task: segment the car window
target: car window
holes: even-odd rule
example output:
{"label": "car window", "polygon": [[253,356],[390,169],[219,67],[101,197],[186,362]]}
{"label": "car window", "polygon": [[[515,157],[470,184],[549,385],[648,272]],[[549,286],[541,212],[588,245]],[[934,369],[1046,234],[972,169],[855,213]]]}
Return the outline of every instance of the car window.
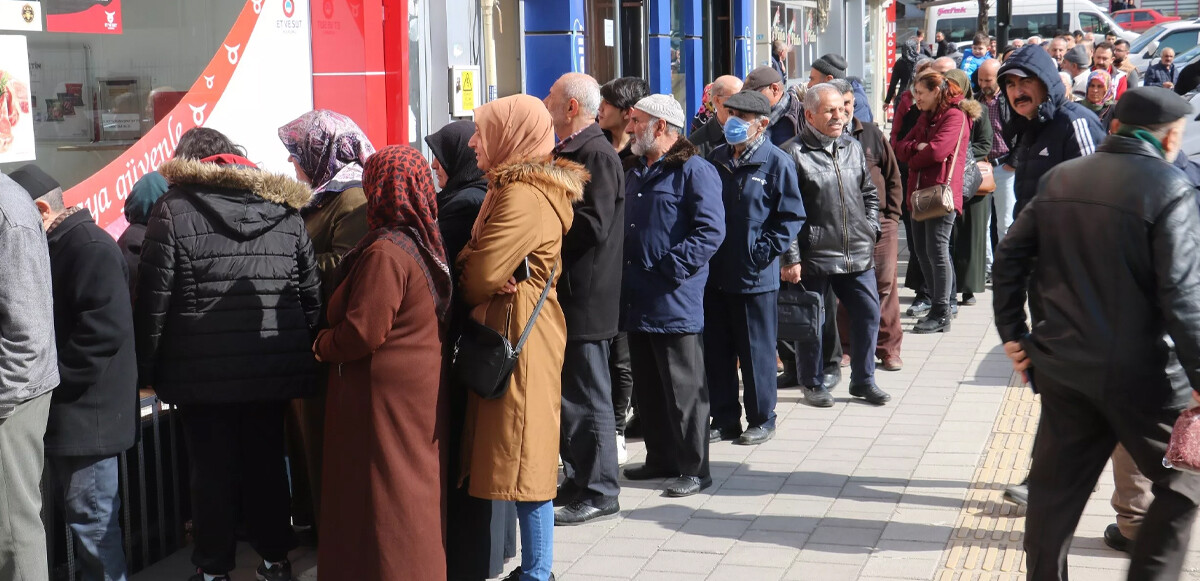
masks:
{"label": "car window", "polygon": [[[947,40],[953,43],[972,42],[977,28],[977,17],[969,17],[967,18],[950,18],[937,21],[936,30],[941,32],[946,35]],[[996,17],[989,17],[989,32],[995,30]],[[1011,38],[1019,38],[1016,35]]]}
{"label": "car window", "polygon": [[1103,34],[1109,32],[1109,27],[1098,15],[1081,11],[1078,15],[1082,31]]}
{"label": "car window", "polygon": [[1013,15],[1011,21],[1010,38],[1028,38],[1032,36],[1048,37],[1053,36],[1053,32],[1056,28],[1057,20],[1056,14],[1051,13],[1047,14],[1039,14]]}
{"label": "car window", "polygon": [[1150,22],[1154,21],[1154,16],[1147,12],[1138,12],[1136,16],[1135,20],[1145,22]]}
{"label": "car window", "polygon": [[1165,25],[1160,24],[1151,28],[1142,34],[1132,43],[1130,53],[1141,53],[1150,43],[1158,38],[1162,34],[1165,29]]}
{"label": "car window", "polygon": [[1168,47],[1173,49],[1177,55],[1193,48],[1200,44],[1200,32],[1196,29],[1187,29],[1169,33],[1164,37],[1157,48],[1156,57],[1163,49]]}
{"label": "car window", "polygon": [[1129,23],[1131,19],[1131,14],[1127,13],[1120,14],[1114,15],[1114,19],[1117,23],[1121,24],[1125,24]]}

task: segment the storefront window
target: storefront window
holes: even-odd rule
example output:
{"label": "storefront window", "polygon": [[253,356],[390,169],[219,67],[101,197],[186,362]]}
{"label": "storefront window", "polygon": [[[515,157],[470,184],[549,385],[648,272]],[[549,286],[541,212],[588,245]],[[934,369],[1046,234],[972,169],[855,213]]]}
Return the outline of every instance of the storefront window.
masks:
{"label": "storefront window", "polygon": [[684,0],[671,0],[671,82],[673,96],[682,104],[687,104],[687,89],[684,72],[683,29],[683,6]]}
{"label": "storefront window", "polygon": [[585,29],[587,38],[588,72],[602,84],[620,76],[618,69],[618,45],[616,36],[617,24],[617,0],[588,0],[586,6],[586,16],[587,22]]}

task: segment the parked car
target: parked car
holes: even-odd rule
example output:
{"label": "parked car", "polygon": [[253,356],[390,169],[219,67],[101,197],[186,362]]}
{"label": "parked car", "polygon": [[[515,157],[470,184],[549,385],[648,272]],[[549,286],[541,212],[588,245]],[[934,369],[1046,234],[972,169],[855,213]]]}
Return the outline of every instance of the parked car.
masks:
{"label": "parked car", "polygon": [[1160,24],[1149,29],[1131,44],[1129,58],[1140,74],[1144,74],[1149,65],[1156,61],[1164,48],[1172,48],[1177,56],[1187,52],[1200,45],[1200,20],[1190,20],[1186,21],[1173,21]]}
{"label": "parked car", "polygon": [[1130,31],[1141,33],[1161,23],[1182,20],[1177,16],[1167,16],[1162,14],[1156,10],[1150,9],[1129,9],[1119,11],[1112,13],[1112,18],[1123,28]]}
{"label": "parked car", "polygon": [[[943,32],[949,41],[956,44],[963,43],[969,45],[975,35],[977,26],[978,4],[975,0],[964,1],[927,7],[925,11],[927,42],[935,37],[936,32]],[[1008,38],[1028,38],[1032,36],[1051,37],[1057,28],[1057,0],[1012,0],[1012,13]],[[1123,28],[1110,17],[1106,9],[1088,0],[1063,0],[1065,29],[1091,32],[1101,37],[1109,32],[1114,32],[1119,37],[1134,42],[1138,35]],[[991,1],[989,11],[989,31],[994,32],[996,28],[996,3]]]}

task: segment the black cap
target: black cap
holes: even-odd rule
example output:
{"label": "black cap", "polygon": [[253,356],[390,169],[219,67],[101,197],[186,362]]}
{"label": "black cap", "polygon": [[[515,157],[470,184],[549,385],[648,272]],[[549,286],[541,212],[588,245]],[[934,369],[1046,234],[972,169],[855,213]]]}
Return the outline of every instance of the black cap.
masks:
{"label": "black cap", "polygon": [[34,200],[38,199],[56,189],[61,189],[60,184],[35,164],[27,164],[9,174],[9,177],[27,191]]}
{"label": "black cap", "polygon": [[755,91],[759,91],[775,83],[782,83],[782,77],[772,66],[762,66],[751,71],[746,78],[743,87],[744,90]]}
{"label": "black cap", "polygon": [[844,57],[834,53],[830,53],[821,57],[814,62],[812,67],[823,74],[831,76],[836,79],[846,78],[847,72],[847,63]]}
{"label": "black cap", "polygon": [[767,98],[761,92],[749,90],[743,90],[727,99],[723,105],[727,108],[746,113],[762,115],[769,115],[771,111],[771,107]]}
{"label": "black cap", "polygon": [[1115,109],[1115,117],[1121,124],[1146,127],[1174,122],[1191,115],[1193,111],[1191,104],[1171,90],[1156,86],[1128,89],[1119,100]]}

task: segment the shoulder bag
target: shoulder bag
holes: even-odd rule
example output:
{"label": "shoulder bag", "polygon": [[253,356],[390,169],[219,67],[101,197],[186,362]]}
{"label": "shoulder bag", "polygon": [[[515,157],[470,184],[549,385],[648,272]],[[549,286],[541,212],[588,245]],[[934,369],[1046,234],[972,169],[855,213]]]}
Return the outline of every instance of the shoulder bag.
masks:
{"label": "shoulder bag", "polygon": [[994,172],[992,164],[987,161],[978,161],[976,164],[982,177],[982,181],[974,195],[981,196],[993,193],[997,187],[994,177]]}
{"label": "shoulder bag", "polygon": [[505,395],[510,384],[510,378],[524,346],[553,285],[558,263],[552,269],[545,287],[516,345],[511,345],[505,335],[468,316],[464,322],[461,334],[455,346],[451,370],[453,380],[467,387],[481,398],[491,400],[497,399]]}
{"label": "shoulder bag", "polygon": [[[947,173],[946,183],[916,190],[910,196],[910,216],[917,221],[924,221],[943,217],[955,212],[954,195],[951,187],[953,170],[957,163],[957,157],[961,144],[965,124],[960,129],[953,155]],[[918,170],[917,183],[920,183],[920,172]]]}

